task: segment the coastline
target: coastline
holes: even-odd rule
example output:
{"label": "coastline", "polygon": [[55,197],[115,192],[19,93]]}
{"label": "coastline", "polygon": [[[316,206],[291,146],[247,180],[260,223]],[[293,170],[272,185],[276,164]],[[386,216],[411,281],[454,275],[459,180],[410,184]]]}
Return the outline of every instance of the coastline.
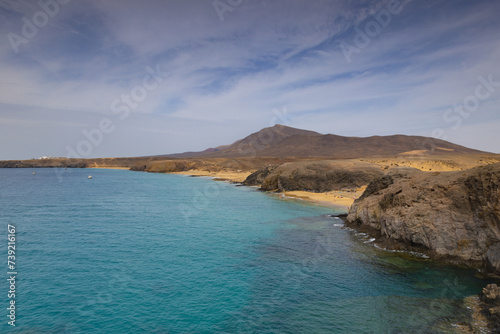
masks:
{"label": "coastline", "polygon": [[94,166],[92,167],[85,167],[88,169],[113,169],[126,170],[130,170],[130,167],[126,167],[110,166]]}
{"label": "coastline", "polygon": [[213,180],[220,181],[227,181],[236,183],[240,183],[244,182],[247,177],[252,173],[248,172],[240,172],[236,171],[236,172],[232,171],[228,172],[229,171],[214,172],[194,169],[192,170],[176,172],[169,172],[169,174],[174,174],[192,176],[202,176],[211,177],[215,179]]}
{"label": "coastline", "polygon": [[[285,191],[280,194],[286,198],[303,200],[312,203],[323,206],[330,207],[347,212],[354,201],[362,195],[366,187],[357,188],[355,192],[341,191],[342,190],[323,192],[319,193],[304,191]],[[193,169],[193,170],[177,172],[171,172],[168,174],[174,174],[198,177],[211,177],[216,181],[227,181],[235,183],[243,183],[247,177],[251,174],[251,172],[235,171],[227,171],[215,172]]]}
{"label": "coastline", "polygon": [[[294,191],[284,191],[280,192],[270,191],[266,191],[273,196],[278,196],[284,199],[289,200],[302,201],[319,206],[331,208],[336,214],[340,212],[348,212],[354,201],[360,197],[364,192],[367,187],[362,187],[352,191],[340,191],[340,190],[324,192]],[[168,174],[176,174],[190,176],[210,177],[215,181],[226,181],[234,183],[241,183],[252,173],[241,171],[222,171],[216,172],[198,169],[178,172],[165,172]],[[369,234],[376,239],[375,246],[379,246],[386,251],[402,251],[411,253],[412,249],[391,239],[386,239],[377,234]],[[462,264],[454,259],[442,258],[430,255],[432,253],[416,249],[412,251],[420,252],[426,256],[430,256],[432,260],[445,263],[452,263],[456,265]],[[100,167],[99,165],[86,167],[92,169],[113,169],[130,170],[130,167],[104,166]],[[436,178],[439,172],[419,174],[417,175]],[[359,226],[353,228],[357,231],[365,232],[364,228]],[[435,194],[440,192],[436,190],[428,190]],[[477,269],[474,265],[466,266]],[[406,191],[412,187],[405,187]],[[423,184],[423,182],[417,182],[417,184]],[[401,196],[401,192],[396,194]],[[413,198],[416,196],[411,196],[408,198]]]}
{"label": "coastline", "polygon": [[[280,197],[284,199],[298,200],[302,200],[308,203],[333,209],[334,212],[347,214],[354,201],[363,195],[367,187],[363,186],[353,191],[343,191],[339,190],[324,192],[294,191],[284,191],[280,192],[270,191],[266,191],[271,195]],[[485,316],[485,310],[489,309],[484,303],[480,301],[481,295],[473,295],[463,299],[463,308],[470,312],[469,319],[465,322],[456,325],[459,332],[463,333],[482,332],[495,327],[496,325],[495,321]],[[213,180],[226,181],[237,183],[242,183],[250,173],[248,172],[214,172],[199,170],[189,170],[191,171],[175,172],[170,174],[176,174],[194,176],[204,176],[213,178]],[[384,240],[392,245],[386,248],[374,242],[374,246],[388,252],[402,252],[410,254],[415,257],[415,253],[427,259],[431,258],[434,261],[445,261],[442,263],[451,263],[441,258],[432,256],[431,252],[408,249],[405,247],[393,249],[394,244],[394,240]],[[373,240],[381,241],[379,234]],[[357,228],[356,231],[364,230]],[[458,265],[460,263],[450,262]],[[471,303],[472,299],[475,303]]]}
{"label": "coastline", "polygon": [[331,191],[318,193],[305,191],[284,191],[283,193],[285,197],[288,197],[302,199],[311,202],[331,206],[340,207],[347,212],[356,199],[360,197],[363,193],[366,187],[362,187],[357,189],[353,192],[337,190],[338,191]]}
{"label": "coastline", "polygon": [[[117,210],[108,210],[104,211],[121,217],[128,218],[130,213],[134,215],[129,219],[130,223],[124,223],[123,226],[131,226],[130,233],[126,230],[127,234],[122,234],[122,229],[115,231],[108,229],[103,229],[109,232],[109,236],[104,236],[102,240],[109,240],[110,237],[124,235],[134,235],[136,231],[134,225],[137,221],[143,222],[154,231],[163,231],[159,238],[150,238],[156,242],[157,247],[149,247],[152,249],[165,249],[165,238],[160,237],[163,235],[171,235],[173,229],[162,219],[158,219],[158,212],[162,213],[170,211],[169,207],[165,207],[165,196],[171,196],[172,191],[179,191],[180,196],[171,197],[175,199],[184,198],[188,198],[187,205],[197,204],[201,206],[193,208],[197,211],[187,211],[183,214],[192,214],[192,217],[198,218],[189,218],[192,223],[187,224],[182,215],[184,211],[178,210],[177,206],[171,206],[172,210],[182,218],[176,220],[168,218],[168,222],[172,221],[179,222],[178,226],[185,227],[185,230],[173,236],[187,236],[181,241],[188,240],[187,242],[179,242],[177,250],[186,245],[190,246],[189,240],[193,240],[191,233],[195,230],[200,231],[201,239],[207,240],[207,230],[210,237],[215,234],[224,236],[218,244],[224,244],[225,239],[235,240],[232,237],[228,239],[229,232],[233,237],[241,226],[251,233],[240,233],[249,242],[237,252],[237,255],[242,255],[244,259],[248,259],[248,249],[255,247],[256,243],[252,233],[254,231],[262,232],[264,239],[256,245],[279,245],[276,247],[258,247],[267,253],[261,253],[266,256],[258,257],[263,259],[262,265],[270,264],[268,259],[276,259],[274,263],[264,268],[271,268],[271,273],[273,278],[281,278],[284,283],[280,289],[286,293],[289,283],[282,274],[297,267],[297,253],[300,257],[299,260],[306,259],[318,262],[305,262],[302,267],[303,272],[315,276],[310,280],[315,280],[318,274],[321,275],[322,280],[317,285],[321,287],[323,282],[327,283],[331,282],[331,278],[322,274],[330,274],[332,265],[337,264],[338,258],[342,258],[346,266],[351,266],[352,259],[344,254],[352,249],[350,245],[355,245],[356,250],[361,249],[377,256],[378,251],[371,250],[371,245],[365,245],[362,236],[357,237],[351,232],[343,228],[341,221],[329,217],[331,210],[325,209],[308,204],[307,202],[290,199],[285,199],[281,200],[268,196],[281,196],[282,194],[256,192],[255,189],[233,185],[226,183],[213,183],[211,179],[207,178],[197,179],[182,179],[186,176],[180,176],[150,175],[142,173],[115,173],[110,170],[109,175],[104,169],[100,177],[96,177],[97,184],[91,185],[92,189],[102,189],[102,193],[106,194],[115,189],[121,189],[128,193],[132,201],[137,198],[133,190],[139,187],[148,191],[148,197],[154,199],[147,201],[143,200],[137,205],[128,206],[131,201],[124,201],[121,195],[117,197],[113,196],[103,195],[106,199],[115,199],[118,204],[127,209],[127,211]],[[216,188],[220,188],[220,197],[209,199],[208,203],[192,201],[190,197],[183,197],[191,195],[196,196],[195,192],[207,190],[212,192]],[[246,218],[249,211],[250,213],[248,221],[240,221],[239,215],[230,215],[228,219],[220,220],[221,215],[228,214],[228,209],[223,207],[228,204],[232,206],[237,203],[244,204],[241,208],[244,212],[241,216]],[[76,189],[89,189],[89,185],[85,179],[86,175],[85,170],[73,170],[78,175],[82,175],[84,179],[78,178],[74,184],[80,188]],[[208,246],[196,248],[201,249],[199,258],[201,266],[205,269],[206,261],[205,249],[211,249]],[[359,275],[357,270],[353,270],[353,275],[347,282],[348,286],[355,288],[359,286],[355,279]],[[236,196],[228,196],[229,201],[223,202],[220,211],[216,211],[212,208],[219,207],[217,204],[220,198],[224,198],[227,195],[236,194]],[[375,301],[379,305],[387,305],[387,301],[383,299],[376,300],[368,296],[367,302],[372,306]],[[76,233],[82,233],[81,225],[77,219],[72,220],[76,222],[72,226],[76,227]],[[264,209],[260,214],[259,219],[250,209],[256,207]],[[366,262],[365,257],[359,257],[359,268],[366,268]],[[214,280],[218,285],[221,277],[215,269],[209,272],[215,272]],[[227,249],[227,253],[231,254],[236,253],[235,248],[236,242]],[[92,229],[83,229],[83,231],[87,231],[89,238],[96,237]],[[170,261],[172,254],[168,258],[170,252],[159,252],[158,255],[167,254],[164,261]],[[327,293],[318,288],[318,301]],[[56,190],[61,188],[55,181],[48,184]],[[358,305],[364,306],[364,299],[359,303],[348,303],[347,307]],[[289,256],[286,260],[288,267],[281,267],[284,255]],[[168,187],[172,183],[181,184],[185,184],[187,187]],[[302,282],[305,289],[309,289],[308,280],[303,279]],[[219,230],[227,234],[225,236],[211,226],[221,226]],[[297,308],[307,307],[300,299]],[[337,289],[333,287],[332,299],[339,295],[336,294]],[[269,238],[270,233],[267,232],[271,229],[278,232],[272,234],[272,239]],[[156,209],[150,210],[149,203],[157,205]],[[143,219],[145,213],[150,214],[152,219]],[[177,240],[175,237],[168,237],[168,242],[173,242]],[[347,247],[343,246],[336,248],[342,242],[348,242]],[[241,201],[232,202],[231,198],[241,198]],[[115,187],[109,187],[110,182],[117,182]],[[259,274],[261,266],[253,266]],[[99,196],[93,196],[96,203],[99,203]],[[31,174],[27,173],[26,179],[30,182]],[[141,209],[140,205],[147,204],[147,209]],[[274,286],[269,287],[269,293],[273,293]],[[369,262],[377,265],[372,268],[379,268],[379,263],[373,262]],[[88,211],[84,211],[83,216],[88,218]],[[343,266],[338,265],[339,271],[345,270]],[[441,305],[440,300],[436,300],[434,305]],[[157,271],[147,277],[156,277]],[[336,310],[337,304],[333,303],[332,310]],[[126,250],[131,248],[123,247],[125,256],[127,254]],[[210,241],[206,244],[213,247],[214,243]],[[145,257],[154,262],[157,258]],[[122,238],[125,240],[132,240],[132,246],[134,241],[132,238]],[[64,216],[64,210],[57,210],[57,212],[62,212],[61,216]],[[73,193],[75,189],[69,188],[68,192]],[[367,281],[367,292],[371,283]],[[104,274],[107,268],[101,266]],[[131,285],[135,277],[130,277]],[[316,271],[315,268],[321,268],[321,272]],[[48,210],[53,210],[52,206],[48,206]],[[102,220],[106,223],[108,218],[106,217]],[[150,225],[149,221],[154,221],[154,225]],[[144,254],[150,254],[147,248]],[[157,192],[150,195],[149,191],[153,191]],[[235,222],[233,224],[233,217],[237,217]],[[337,236],[345,236],[345,238],[337,238]],[[164,230],[158,229],[164,225]],[[219,262],[213,261],[219,267]],[[453,281],[451,275],[448,281]],[[199,225],[195,220],[199,218]],[[36,246],[36,242],[29,243]],[[345,307],[343,303],[338,307]],[[274,304],[271,310],[274,313]],[[49,198],[46,203],[51,203]],[[399,263],[397,258],[394,263]],[[358,316],[353,311],[354,317]],[[116,261],[112,263],[122,264]],[[334,278],[340,276],[331,275]],[[221,290],[215,289],[215,293]],[[61,219],[62,223],[67,220]],[[166,180],[172,178],[171,182]],[[401,268],[406,268],[402,264]],[[296,282],[296,278],[291,282]],[[316,312],[316,307],[312,310]],[[185,253],[180,252],[181,256]],[[92,171],[88,169],[87,173]],[[115,221],[121,221],[120,218]],[[462,280],[459,283],[464,284]],[[347,288],[343,291],[349,291]],[[154,265],[152,268],[157,269]],[[206,219],[210,216],[210,220]],[[290,248],[295,246],[298,248]],[[286,241],[286,244],[281,242]],[[417,310],[424,310],[420,308]],[[307,332],[309,328],[304,331]]]}

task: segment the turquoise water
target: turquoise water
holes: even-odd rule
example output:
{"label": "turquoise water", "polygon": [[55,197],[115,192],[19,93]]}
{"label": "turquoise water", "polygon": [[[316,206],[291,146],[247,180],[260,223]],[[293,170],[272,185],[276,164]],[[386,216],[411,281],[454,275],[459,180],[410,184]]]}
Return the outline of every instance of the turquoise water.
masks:
{"label": "turquoise water", "polygon": [[7,223],[16,226],[16,327],[7,325],[8,287],[5,278],[0,285],[2,299],[0,332],[4,333],[451,333],[454,324],[462,321],[467,314],[460,301],[465,296],[478,293],[486,282],[476,277],[473,272],[377,249],[366,237],[344,228],[340,220],[326,216],[332,210],[259,192],[254,189],[206,179],[115,170],[69,170],[60,175],[51,169],[38,169],[36,175],[26,169],[0,169],[1,230],[4,235],[2,277],[7,277]]}

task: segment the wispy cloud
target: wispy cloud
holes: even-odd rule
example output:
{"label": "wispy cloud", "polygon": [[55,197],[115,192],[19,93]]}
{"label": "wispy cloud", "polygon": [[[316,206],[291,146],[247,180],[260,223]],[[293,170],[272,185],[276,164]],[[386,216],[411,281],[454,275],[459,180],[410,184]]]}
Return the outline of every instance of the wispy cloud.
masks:
{"label": "wispy cloud", "polygon": [[[453,130],[442,117],[446,109],[473,93],[479,76],[493,75],[494,80],[500,81],[497,63],[500,55],[499,23],[496,17],[500,4],[493,1],[411,1],[363,48],[347,62],[340,47],[342,43],[352,43],[358,31],[365,29],[368,22],[376,22],[372,14],[388,8],[393,1],[334,1],[246,1],[226,14],[222,23],[210,1],[95,1],[61,3],[56,14],[15,52],[7,35],[12,32],[22,36],[23,18],[33,21],[34,14],[43,10],[38,3],[29,1],[0,1],[0,95],[1,159],[30,157],[44,155],[66,155],[65,146],[75,144],[83,130],[96,125],[101,117],[113,117],[111,102],[141,83],[148,67],[159,67],[165,76],[161,84],[132,110],[130,118],[116,123],[117,129],[92,152],[92,156],[142,155],[201,149],[230,142],[269,124],[273,109],[287,105],[291,126],[341,134],[362,136],[397,133],[431,135],[434,128],[446,129],[449,139],[476,148],[500,152],[500,134],[490,125],[498,122],[499,88],[483,103],[475,114],[465,119],[462,129]],[[473,130],[482,127],[489,133],[481,141]]]}

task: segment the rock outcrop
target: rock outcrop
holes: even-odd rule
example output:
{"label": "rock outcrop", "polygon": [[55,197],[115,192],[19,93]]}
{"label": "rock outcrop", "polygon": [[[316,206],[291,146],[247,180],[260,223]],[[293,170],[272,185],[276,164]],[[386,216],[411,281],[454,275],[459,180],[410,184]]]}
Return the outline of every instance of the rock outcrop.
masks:
{"label": "rock outcrop", "polygon": [[351,189],[360,187],[368,184],[384,175],[383,171],[380,167],[369,164],[326,161],[303,161],[301,162],[286,163],[276,167],[266,167],[257,171],[249,176],[244,183],[246,185],[260,185],[262,190],[270,191],[275,190],[286,191],[303,190],[317,192],[325,192],[337,189]]}
{"label": "rock outcrop", "polygon": [[265,180],[276,168],[276,166],[266,166],[266,167],[259,169],[248,176],[247,178],[243,183],[244,185],[249,186],[260,186]]}
{"label": "rock outcrop", "polygon": [[495,284],[488,284],[482,291],[480,298],[482,305],[482,311],[487,318],[491,328],[490,329],[496,333],[500,332],[500,288]]}
{"label": "rock outcrop", "polygon": [[365,192],[351,207],[346,221],[346,225],[374,234],[388,247],[424,251],[438,258],[445,258],[487,269],[492,272],[500,273],[500,163],[457,172],[423,172],[411,169],[392,169],[384,176],[370,183]]}

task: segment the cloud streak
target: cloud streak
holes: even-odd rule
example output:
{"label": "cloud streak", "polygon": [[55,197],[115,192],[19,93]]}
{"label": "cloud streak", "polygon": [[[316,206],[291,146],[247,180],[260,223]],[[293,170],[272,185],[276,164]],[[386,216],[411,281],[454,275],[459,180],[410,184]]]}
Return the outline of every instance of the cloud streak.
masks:
{"label": "cloud streak", "polygon": [[[376,19],[371,15],[394,4],[394,0],[377,2],[361,1],[354,5],[349,1],[245,1],[226,14],[221,22],[210,1],[96,1],[71,2],[60,6],[59,11],[28,43],[20,45],[17,54],[6,36],[11,32],[22,32],[23,17],[30,19],[41,7],[29,1],[0,1],[0,79],[0,159],[30,158],[43,155],[66,156],[64,146],[77,144],[82,131],[96,126],[102,117],[115,117],[111,104],[116,98],[128,93],[142,81],[147,67],[159,67],[167,75],[164,81],[131,111],[130,118],[117,124],[117,130],[106,137],[90,156],[135,156],[201,149],[231,142],[268,125],[273,116],[272,110],[286,105],[291,126],[336,134],[363,136],[400,133],[431,136],[436,128],[444,129],[450,140],[479,149],[500,152],[500,135],[490,124],[498,123],[499,90],[494,92],[463,125],[463,129],[453,130],[443,117],[444,112],[473,92],[479,76],[493,75],[494,80],[500,81],[497,63],[500,53],[499,23],[496,17],[500,4],[493,1],[411,1],[376,36],[347,62],[340,46],[343,42],[352,44],[357,32]],[[483,125],[486,132],[483,140],[477,138],[477,130]]]}

